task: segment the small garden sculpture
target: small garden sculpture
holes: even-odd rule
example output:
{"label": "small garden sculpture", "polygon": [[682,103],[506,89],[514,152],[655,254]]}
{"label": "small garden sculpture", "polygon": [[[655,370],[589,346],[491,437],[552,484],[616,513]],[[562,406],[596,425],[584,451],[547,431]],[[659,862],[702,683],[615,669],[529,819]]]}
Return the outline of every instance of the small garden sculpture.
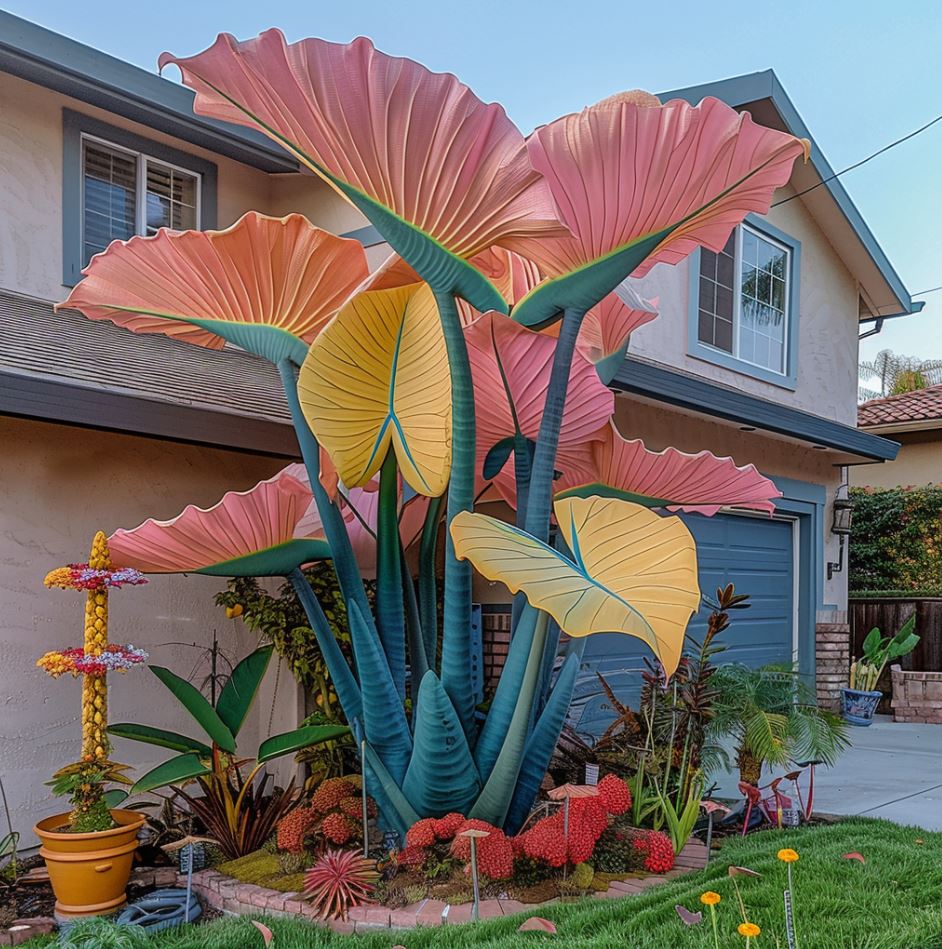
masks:
{"label": "small garden sculpture", "polygon": [[[531,807],[566,715],[586,635],[618,631],[646,641],[669,677],[678,663],[686,624],[700,603],[694,542],[683,522],[655,510],[713,512],[729,505],[771,513],[778,490],[754,468],[706,453],[652,452],[616,431],[609,382],[621,366],[631,333],[657,314],[627,281],[660,263],[676,264],[701,245],[717,251],[748,212],[764,213],[808,143],[761,126],[713,98],[695,106],[638,92],[621,94],[543,126],[525,139],[497,104],[484,104],[456,78],[377,51],[366,38],[343,45],[312,39],[290,44],[275,29],[245,43],[224,34],[199,56],[160,58],[180,68],[198,114],[260,130],[354,205],[388,242],[393,256],[371,275],[360,243],[332,236],[296,214],[277,219],[250,212],[225,231],[160,232],[114,244],[93,259],[65,305],[138,332],[156,332],[215,350],[232,343],[277,365],[304,460],[246,492],[228,494],[209,511],[190,507],[170,521],[150,521],[110,537],[116,561],[150,573],[287,576],[304,604],[347,719],[366,743],[367,781],[387,823],[402,833],[420,818],[458,812],[513,832]],[[471,673],[472,567],[516,593],[510,653],[483,724],[475,707]],[[346,601],[355,662],[346,661],[300,566],[331,557]],[[474,510],[497,498],[514,508],[514,524]],[[362,581],[361,560],[376,570],[376,609],[371,611]],[[444,514],[444,598],[440,625],[436,570]]]}

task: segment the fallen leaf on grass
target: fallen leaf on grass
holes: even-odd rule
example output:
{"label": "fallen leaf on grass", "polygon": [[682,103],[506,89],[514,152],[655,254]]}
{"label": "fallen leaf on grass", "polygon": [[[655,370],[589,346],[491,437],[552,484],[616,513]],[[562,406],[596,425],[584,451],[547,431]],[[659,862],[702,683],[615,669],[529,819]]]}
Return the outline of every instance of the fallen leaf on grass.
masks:
{"label": "fallen leaf on grass", "polygon": [[527,932],[531,931],[540,932],[544,932],[553,935],[557,934],[557,929],[554,923],[547,919],[535,916],[527,919],[518,927],[518,932]]}
{"label": "fallen leaf on grass", "polygon": [[273,933],[271,929],[258,921],[252,920],[252,925],[256,927],[261,934],[264,941],[264,945],[267,947],[271,946],[273,941]]}
{"label": "fallen leaf on grass", "polygon": [[683,923],[687,926],[692,926],[700,924],[702,920],[702,912],[691,912],[681,905],[677,903],[675,909]]}
{"label": "fallen leaf on grass", "polygon": [[758,872],[745,867],[731,865],[728,869],[728,873],[730,877],[740,876],[744,876],[756,878],[761,877],[761,873]]}
{"label": "fallen leaf on grass", "polygon": [[866,864],[865,858],[858,852],[850,852],[843,855],[844,859],[850,860],[854,860],[858,861],[862,864]]}

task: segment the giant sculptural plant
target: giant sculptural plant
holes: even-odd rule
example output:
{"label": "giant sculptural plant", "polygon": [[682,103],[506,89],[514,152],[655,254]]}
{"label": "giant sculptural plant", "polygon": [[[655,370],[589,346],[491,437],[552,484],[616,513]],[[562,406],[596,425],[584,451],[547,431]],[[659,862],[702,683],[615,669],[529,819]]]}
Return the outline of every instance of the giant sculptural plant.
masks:
{"label": "giant sculptural plant", "polygon": [[[345,46],[312,39],[288,45],[277,30],[245,43],[222,34],[211,48],[192,58],[161,57],[180,68],[200,114],[260,129],[361,211],[395,252],[372,276],[358,243],[328,235],[297,215],[275,220],[251,212],[225,232],[161,232],[114,245],[93,259],[66,305],[138,332],[160,332],[216,349],[229,342],[277,364],[304,460],[245,494],[230,494],[208,512],[191,507],[169,523],[152,521],[111,536],[114,558],[145,571],[288,576],[305,606],[347,717],[365,737],[371,787],[389,824],[402,830],[419,817],[456,811],[514,828],[531,806],[567,711],[585,635],[615,630],[648,643],[670,675],[676,667],[687,622],[699,603],[694,542],[682,521],[665,510],[712,512],[728,505],[771,511],[777,490],[754,469],[703,453],[652,452],[616,432],[608,381],[623,358],[631,332],[657,314],[626,282],[660,262],[675,264],[700,245],[718,250],[748,212],[764,213],[805,145],[709,98],[695,106],[638,93],[620,95],[541,127],[525,140],[498,105],[482,103],[455,78],[379,52],[364,38]],[[516,593],[510,653],[486,718],[476,714],[471,679],[472,566]],[[321,557],[332,557],[348,609],[355,664],[346,662],[299,566]],[[516,510],[514,525],[473,510],[490,499],[507,500]],[[376,614],[365,597],[358,554],[376,570]],[[439,629],[435,571],[444,533],[444,601]],[[568,635],[561,670],[553,677],[562,628]]]}

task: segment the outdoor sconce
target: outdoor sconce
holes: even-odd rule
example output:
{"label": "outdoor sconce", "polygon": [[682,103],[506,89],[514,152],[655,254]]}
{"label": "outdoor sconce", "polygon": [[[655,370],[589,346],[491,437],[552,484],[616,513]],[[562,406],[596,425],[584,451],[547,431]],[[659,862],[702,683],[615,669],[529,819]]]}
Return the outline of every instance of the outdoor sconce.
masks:
{"label": "outdoor sconce", "polygon": [[853,508],[853,502],[849,497],[847,482],[839,486],[833,504],[833,518],[831,528],[831,533],[839,537],[839,558],[837,562],[827,562],[827,576],[830,581],[835,572],[842,572],[844,564],[844,555],[846,539],[851,532]]}

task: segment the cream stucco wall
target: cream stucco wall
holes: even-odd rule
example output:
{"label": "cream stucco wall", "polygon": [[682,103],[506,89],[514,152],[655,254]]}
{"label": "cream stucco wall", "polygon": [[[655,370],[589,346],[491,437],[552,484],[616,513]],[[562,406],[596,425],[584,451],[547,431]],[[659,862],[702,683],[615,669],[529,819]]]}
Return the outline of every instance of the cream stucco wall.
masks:
{"label": "cream stucco wall", "polygon": [[[851,425],[856,424],[858,293],[856,283],[830,243],[800,201],[792,201],[772,210],[767,218],[771,224],[801,242],[797,384],[794,391],[716,365],[688,354],[689,261],[676,266],[658,265],[640,283],[640,291],[647,297],[659,297],[661,316],[632,335],[631,353],[771,400]],[[777,201],[793,192],[784,188],[775,195]]]}
{"label": "cream stucco wall", "polygon": [[922,432],[902,433],[890,433],[885,436],[902,444],[896,460],[879,465],[858,466],[851,470],[851,484],[856,487],[880,487],[884,488],[933,485],[942,483],[942,433],[938,430]]}
{"label": "cream stucco wall", "polygon": [[[35,819],[53,812],[56,805],[44,784],[54,770],[78,756],[80,739],[80,683],[69,678],[51,681],[34,663],[48,650],[82,643],[84,594],[43,588],[43,576],[55,566],[85,559],[94,531],[134,526],[149,516],[164,518],[175,515],[188,503],[210,506],[228,489],[245,490],[282,467],[283,460],[39,422],[0,417],[0,592],[0,771],[16,827],[31,841],[28,831]],[[153,661],[188,676],[200,667],[198,646],[210,644],[215,629],[226,654],[236,660],[251,650],[255,641],[240,621],[228,621],[213,603],[213,594],[225,587],[225,580],[207,577],[153,577],[146,586],[116,590],[110,596],[110,634],[114,642],[129,642],[148,649]],[[178,729],[189,728],[187,719],[147,669],[111,677],[111,721],[137,721]],[[281,674],[273,731],[285,730],[297,724],[298,702],[290,674]],[[272,703],[273,666],[253,720],[246,725],[244,747],[252,751],[260,734],[267,735]],[[113,757],[140,768],[166,758],[158,749],[119,740]]]}

